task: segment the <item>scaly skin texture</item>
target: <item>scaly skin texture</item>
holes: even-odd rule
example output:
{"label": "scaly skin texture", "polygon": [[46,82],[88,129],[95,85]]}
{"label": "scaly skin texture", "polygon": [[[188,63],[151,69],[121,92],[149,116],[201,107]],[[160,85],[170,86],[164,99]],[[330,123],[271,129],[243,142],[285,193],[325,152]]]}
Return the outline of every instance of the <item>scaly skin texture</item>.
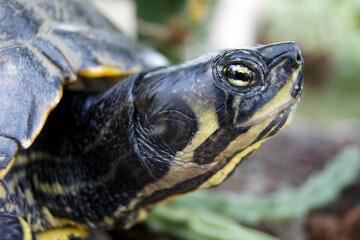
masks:
{"label": "scaly skin texture", "polygon": [[28,224],[22,219],[13,215],[4,213],[0,213],[0,238],[3,239],[18,239],[31,240],[33,237],[33,233],[32,235],[31,230]]}
{"label": "scaly skin texture", "polygon": [[[24,219],[35,233],[70,225],[88,229],[97,228],[112,229],[115,225],[126,228],[136,223],[139,213],[162,201],[192,191],[220,184],[240,162],[244,157],[289,124],[302,91],[303,77],[303,62],[297,45],[293,43],[282,43],[250,49],[218,51],[179,65],[145,71],[127,78],[104,93],[94,94],[79,92],[65,91],[62,101],[49,117],[45,127],[30,149],[21,151],[12,169],[0,184],[0,211],[5,212]],[[240,64],[250,71],[248,85],[242,86],[233,85],[226,70],[230,66]],[[230,74],[237,81],[247,81],[243,73]]]}

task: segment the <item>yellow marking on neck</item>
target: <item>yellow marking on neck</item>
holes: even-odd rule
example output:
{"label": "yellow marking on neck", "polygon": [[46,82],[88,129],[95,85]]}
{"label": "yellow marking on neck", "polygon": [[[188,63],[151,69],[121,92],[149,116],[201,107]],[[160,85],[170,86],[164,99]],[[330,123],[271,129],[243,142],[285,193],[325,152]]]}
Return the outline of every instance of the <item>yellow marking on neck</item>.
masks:
{"label": "yellow marking on neck", "polygon": [[193,109],[198,120],[198,130],[192,140],[182,151],[178,152],[174,158],[174,161],[177,161],[183,163],[191,162],[192,160],[193,154],[196,149],[208,138],[219,128],[218,119],[214,109],[210,109],[203,111],[197,108]]}
{"label": "yellow marking on neck", "polygon": [[248,145],[255,140],[262,131],[262,130],[266,128],[271,121],[272,121],[274,117],[267,119],[249,129],[246,133],[239,136],[234,140],[221,152],[215,157],[212,163],[215,164],[231,156],[232,154],[240,149],[245,148],[245,149],[233,157],[225,167],[216,173],[199,187],[198,189],[208,188],[212,186],[220,184],[245,156],[251,152],[259,147],[266,139],[261,140],[248,147]]}
{"label": "yellow marking on neck", "polygon": [[36,239],[39,240],[69,240],[69,236],[74,236],[78,237],[82,239],[87,237],[89,234],[87,231],[79,229],[79,228],[72,227],[69,227],[65,228],[50,230],[40,233],[36,234]]}
{"label": "yellow marking on neck", "polygon": [[[36,204],[36,200],[33,195],[33,193],[27,184],[22,186],[20,189],[19,182],[23,180],[26,174],[25,170],[23,170],[15,173],[10,181],[8,182],[5,181],[6,185],[7,193],[4,188],[0,186],[0,199],[6,201],[1,211],[10,212],[23,217],[25,221],[31,224],[32,230],[36,231],[43,230],[42,220],[38,215],[36,211],[38,211],[33,208]],[[24,204],[26,204],[30,210],[25,212],[24,211]]]}
{"label": "yellow marking on neck", "polygon": [[30,205],[28,206],[33,206],[37,203],[36,202],[33,195],[32,191],[28,188],[24,190],[24,196],[26,200],[26,202]]}
{"label": "yellow marking on neck", "polygon": [[28,156],[24,155],[18,154],[16,158],[16,161],[13,166],[16,167],[14,166],[19,166],[25,164],[29,163],[28,162]]}
{"label": "yellow marking on neck", "polygon": [[33,174],[32,177],[35,188],[41,191],[48,193],[52,195],[63,195],[72,194],[75,192],[77,192],[82,189],[87,187],[91,188],[95,188],[104,184],[112,180],[116,177],[117,172],[120,162],[116,161],[114,162],[113,162],[109,168],[107,175],[103,175],[97,179],[95,179],[91,181],[84,181],[74,182],[73,184],[69,185],[63,185],[57,182],[53,183],[41,182],[36,174]]}
{"label": "yellow marking on neck", "polygon": [[19,181],[24,178],[25,178],[26,174],[25,170],[21,171],[20,171],[15,174],[14,175],[12,179],[8,182],[7,181],[6,185],[10,194],[14,195],[15,194],[15,190],[18,186],[19,185]]}
{"label": "yellow marking on neck", "polygon": [[7,174],[11,168],[14,163],[15,159],[14,157],[9,163],[5,169],[0,169],[0,180],[4,178]]}
{"label": "yellow marking on neck", "polygon": [[100,65],[98,66],[81,69],[77,74],[81,77],[89,78],[108,77],[114,77],[121,76],[125,77],[133,74],[142,70],[142,67],[134,67],[128,70],[126,69],[122,69],[117,67],[105,65]]}
{"label": "yellow marking on neck", "polygon": [[27,164],[31,162],[42,160],[43,161],[52,161],[58,163],[71,162],[72,158],[71,156],[64,157],[60,157],[54,156],[45,152],[39,152],[33,151],[28,154],[29,155],[18,154],[15,161],[14,166],[19,166]]}
{"label": "yellow marking on neck", "polygon": [[108,217],[110,216],[105,216],[103,220],[104,225],[108,227],[111,227],[115,225],[115,221],[114,218]]}
{"label": "yellow marking on neck", "polygon": [[[78,223],[78,222],[67,219],[55,217],[52,215],[48,208],[44,207],[41,210],[41,212],[52,228],[61,228],[67,226],[75,226],[76,228],[83,229],[85,228],[82,224]],[[91,226],[95,227],[95,224],[89,222],[88,225]]]}
{"label": "yellow marking on neck", "polygon": [[0,200],[5,199],[7,194],[6,195],[6,191],[5,189],[1,184],[0,186]]}
{"label": "yellow marking on neck", "polygon": [[166,175],[158,181],[150,184],[145,187],[141,194],[148,196],[154,192],[160,189],[170,188],[178,183],[179,179],[188,179],[196,176],[204,172],[204,168],[198,166],[197,164],[193,163],[193,155],[195,150],[208,138],[219,128],[217,116],[214,109],[201,110],[201,107],[197,108],[192,108],[198,120],[198,131],[195,135],[190,143],[181,151],[177,153],[173,160],[173,164],[167,175]]}
{"label": "yellow marking on neck", "polygon": [[[34,180],[34,185],[36,188],[37,189],[42,191],[43,192],[55,195],[63,194],[67,194],[73,191],[79,190],[74,187],[76,186],[69,185],[71,186],[66,186],[66,187],[58,183],[53,183],[51,184],[47,183],[43,183],[39,181],[37,175],[34,174],[33,178]],[[76,185],[77,188],[81,188],[86,186],[86,184]]]}
{"label": "yellow marking on neck", "polygon": [[113,216],[116,218],[118,218],[122,215],[120,214],[127,210],[126,207],[122,206],[120,206],[113,214]]}
{"label": "yellow marking on neck", "polygon": [[27,163],[31,161],[43,160],[48,161],[52,161],[58,163],[71,162],[72,158],[71,156],[63,157],[54,156],[45,152],[31,152],[29,156],[25,156],[25,159],[23,163]]}
{"label": "yellow marking on neck", "polygon": [[199,187],[198,189],[202,189],[207,188],[218,185],[219,184],[225,180],[227,176],[237,165],[245,156],[261,146],[261,144],[267,140],[268,139],[263,139],[247,148],[233,157],[230,161],[224,168],[219,171],[208,180]]}
{"label": "yellow marking on neck", "polygon": [[22,227],[23,235],[23,239],[21,240],[31,240],[33,239],[32,236],[31,230],[27,222],[25,222],[22,218],[18,218]]}
{"label": "yellow marking on neck", "polygon": [[144,209],[140,209],[136,218],[136,222],[140,222],[144,221],[147,217],[147,211]]}

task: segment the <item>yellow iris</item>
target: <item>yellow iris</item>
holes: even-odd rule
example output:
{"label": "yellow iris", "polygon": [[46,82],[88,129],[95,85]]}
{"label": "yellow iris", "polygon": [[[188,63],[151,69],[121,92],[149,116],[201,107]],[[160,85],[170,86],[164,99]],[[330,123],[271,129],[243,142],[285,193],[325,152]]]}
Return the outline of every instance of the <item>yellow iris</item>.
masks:
{"label": "yellow iris", "polygon": [[247,67],[243,65],[230,65],[224,69],[225,75],[230,83],[235,86],[243,87],[248,86],[254,83],[252,70]]}

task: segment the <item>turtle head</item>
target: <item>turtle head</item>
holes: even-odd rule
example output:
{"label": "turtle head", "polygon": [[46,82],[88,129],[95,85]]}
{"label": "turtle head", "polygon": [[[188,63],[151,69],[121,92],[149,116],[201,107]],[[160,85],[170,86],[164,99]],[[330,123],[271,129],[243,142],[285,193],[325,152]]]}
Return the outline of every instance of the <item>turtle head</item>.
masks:
{"label": "turtle head", "polygon": [[139,204],[143,206],[163,200],[172,196],[220,184],[244,157],[288,124],[291,120],[303,89],[303,62],[300,50],[295,43],[288,42],[261,46],[250,49],[225,50],[208,54],[177,66],[162,68],[149,72],[137,83],[134,92],[136,114],[135,125],[137,142],[140,154],[147,166],[156,166],[151,173],[156,179],[143,188]]}

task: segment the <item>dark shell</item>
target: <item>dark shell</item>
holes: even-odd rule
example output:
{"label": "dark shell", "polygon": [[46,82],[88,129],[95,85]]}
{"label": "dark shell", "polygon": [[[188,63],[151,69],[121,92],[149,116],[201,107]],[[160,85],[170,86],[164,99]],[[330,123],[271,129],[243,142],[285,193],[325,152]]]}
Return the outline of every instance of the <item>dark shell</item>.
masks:
{"label": "dark shell", "polygon": [[[0,0],[0,101],[0,137],[12,142],[14,151],[8,151],[10,144],[0,144],[0,171],[5,168],[16,153],[18,144],[25,148],[29,147],[41,130],[50,111],[57,105],[61,98],[63,86],[76,81],[79,72],[101,66],[111,67],[119,73],[133,72],[140,69],[162,65],[165,61],[159,62],[154,60],[160,55],[148,48],[134,43],[129,40],[88,2],[84,0],[31,1],[19,0]],[[109,74],[104,70],[96,77]]]}

